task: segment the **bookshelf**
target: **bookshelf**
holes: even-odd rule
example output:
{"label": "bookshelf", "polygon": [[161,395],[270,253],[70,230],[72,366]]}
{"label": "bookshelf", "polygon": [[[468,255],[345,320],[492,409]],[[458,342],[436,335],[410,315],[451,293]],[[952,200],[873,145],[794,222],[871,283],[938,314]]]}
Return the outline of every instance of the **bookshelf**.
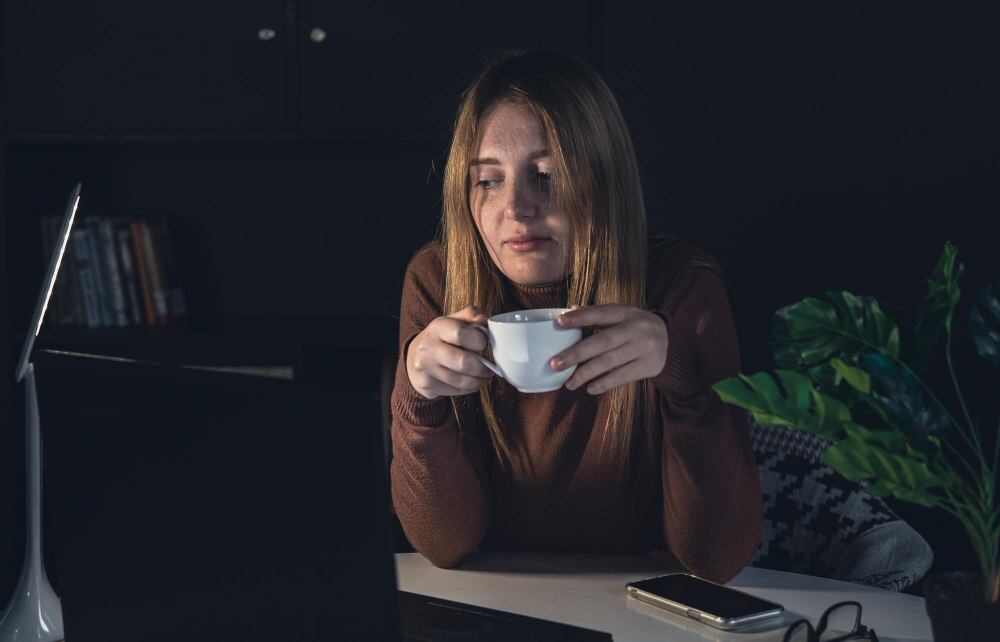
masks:
{"label": "bookshelf", "polygon": [[[457,5],[335,5],[314,0],[226,0],[208,5],[191,0],[165,5],[94,3],[79,6],[43,0],[31,3],[0,3],[0,186],[0,302],[0,359],[9,364],[20,346],[44,268],[40,218],[61,214],[70,186],[83,182],[79,215],[168,220],[187,312],[183,325],[92,329],[44,324],[37,347],[103,354],[188,365],[291,371],[296,378],[331,383],[362,377],[386,403],[398,335],[398,312],[403,274],[410,256],[437,231],[441,182],[454,108],[486,53],[511,46],[547,44],[588,58],[593,48],[593,2],[527,3],[492,16],[490,30],[447,28],[465,8]],[[20,432],[6,429],[0,447],[7,474],[0,490],[0,512],[17,515],[23,475]],[[0,533],[0,596],[12,589],[22,556],[20,519]],[[0,391],[5,426],[19,415],[17,393],[10,377]],[[309,36],[318,27],[329,35],[320,42]]]}

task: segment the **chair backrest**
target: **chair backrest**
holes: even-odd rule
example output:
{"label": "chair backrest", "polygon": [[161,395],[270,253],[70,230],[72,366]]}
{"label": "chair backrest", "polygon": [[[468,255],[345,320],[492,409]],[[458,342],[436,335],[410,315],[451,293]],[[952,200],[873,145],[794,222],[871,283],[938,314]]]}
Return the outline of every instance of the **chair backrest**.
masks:
{"label": "chair backrest", "polygon": [[763,490],[764,525],[761,545],[750,565],[755,566],[817,575],[875,586],[891,590],[903,590],[921,578],[929,569],[933,559],[932,551],[924,538],[892,511],[883,499],[865,492],[863,486],[846,479],[822,461],[819,454],[832,443],[806,431],[771,425],[759,425],[748,412],[752,440]]}

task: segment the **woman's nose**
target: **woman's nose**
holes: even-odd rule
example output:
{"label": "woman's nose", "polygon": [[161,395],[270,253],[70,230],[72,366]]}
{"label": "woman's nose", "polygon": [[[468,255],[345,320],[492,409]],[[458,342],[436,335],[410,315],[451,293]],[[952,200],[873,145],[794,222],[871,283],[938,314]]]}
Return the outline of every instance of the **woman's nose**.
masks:
{"label": "woman's nose", "polygon": [[505,216],[513,220],[534,216],[539,213],[539,201],[532,192],[534,188],[529,179],[521,179],[512,182],[506,192],[506,200],[504,207]]}

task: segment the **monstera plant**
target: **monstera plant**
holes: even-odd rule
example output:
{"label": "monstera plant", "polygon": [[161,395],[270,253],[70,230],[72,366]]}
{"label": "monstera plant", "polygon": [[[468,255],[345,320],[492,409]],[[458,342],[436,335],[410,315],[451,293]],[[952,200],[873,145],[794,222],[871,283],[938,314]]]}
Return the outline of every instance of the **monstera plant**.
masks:
{"label": "monstera plant", "polygon": [[[810,431],[832,442],[822,453],[823,460],[846,478],[863,484],[871,494],[894,498],[945,511],[960,521],[977,554],[979,566],[975,584],[981,602],[995,617],[1000,597],[1000,502],[997,477],[1000,440],[996,423],[986,426],[972,416],[961,391],[951,358],[952,326],[960,297],[959,282],[965,265],[957,263],[957,247],[948,241],[928,281],[929,291],[919,307],[915,327],[902,338],[898,324],[885,314],[874,297],[827,290],[828,301],[808,297],[774,313],[772,350],[777,364],[776,377],[764,372],[725,379],[712,386],[723,401],[749,410],[757,422]],[[968,316],[977,353],[991,365],[1000,367],[1000,284],[984,286]],[[945,390],[934,390],[923,379],[929,357],[942,332],[949,383],[959,408],[953,413],[944,402]],[[994,380],[1000,393],[1000,375]]]}

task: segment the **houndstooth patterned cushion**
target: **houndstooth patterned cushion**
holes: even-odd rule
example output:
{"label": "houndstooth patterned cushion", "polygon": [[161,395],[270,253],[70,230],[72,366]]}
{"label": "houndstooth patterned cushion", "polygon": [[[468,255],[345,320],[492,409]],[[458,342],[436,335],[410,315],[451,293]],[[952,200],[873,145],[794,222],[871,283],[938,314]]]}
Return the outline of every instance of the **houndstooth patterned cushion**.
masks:
{"label": "houndstooth patterned cushion", "polygon": [[752,439],[763,491],[764,525],[761,545],[751,562],[752,566],[816,575],[871,585],[890,590],[903,590],[922,577],[930,567],[933,557],[930,547],[920,535],[894,513],[881,498],[866,493],[861,486],[842,477],[820,459],[820,453],[831,443],[809,432],[778,426],[759,425],[748,412]]}

